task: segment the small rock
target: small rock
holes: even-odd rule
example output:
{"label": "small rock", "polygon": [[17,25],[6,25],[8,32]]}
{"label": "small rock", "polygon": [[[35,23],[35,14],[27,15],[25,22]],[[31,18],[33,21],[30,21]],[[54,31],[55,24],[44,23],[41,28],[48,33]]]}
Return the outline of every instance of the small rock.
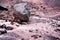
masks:
{"label": "small rock", "polygon": [[0,29],[0,35],[6,33],[8,32],[4,29]]}
{"label": "small rock", "polygon": [[12,30],[14,28],[9,26],[8,27],[4,24],[0,26],[0,28],[2,28],[3,30],[3,28],[7,30]]}
{"label": "small rock", "polygon": [[2,25],[0,25],[0,28],[6,28],[6,25],[4,24]]}
{"label": "small rock", "polygon": [[13,27],[7,27],[4,29],[9,30],[13,30]]}
{"label": "small rock", "polygon": [[8,9],[1,6],[0,5],[0,10],[5,11],[3,10],[8,11]]}
{"label": "small rock", "polygon": [[29,30],[29,32],[33,32],[33,30]]}
{"label": "small rock", "polygon": [[57,29],[54,31],[59,32],[60,32],[60,29]]}
{"label": "small rock", "polygon": [[29,8],[29,6],[27,2],[22,3],[16,4],[15,3],[14,8],[17,12],[19,12],[23,15],[27,14],[30,15]]}
{"label": "small rock", "polygon": [[34,35],[30,36],[33,37],[35,39],[39,38],[38,37],[38,35]]}

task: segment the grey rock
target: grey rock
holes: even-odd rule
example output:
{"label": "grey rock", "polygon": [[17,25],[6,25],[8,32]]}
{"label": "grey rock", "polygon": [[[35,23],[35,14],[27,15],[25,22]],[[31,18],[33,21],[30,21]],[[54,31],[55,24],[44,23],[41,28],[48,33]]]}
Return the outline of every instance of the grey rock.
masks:
{"label": "grey rock", "polygon": [[14,9],[18,12],[19,12],[23,15],[25,15],[30,16],[29,5],[27,2],[23,2],[23,3],[16,4],[14,5]]}
{"label": "grey rock", "polygon": [[13,27],[9,26],[7,26],[4,24],[2,25],[0,25],[0,29],[1,28],[8,30],[13,30]]}
{"label": "grey rock", "polygon": [[18,40],[16,38],[8,37],[4,37],[0,38],[0,40]]}
{"label": "grey rock", "polygon": [[3,34],[7,33],[8,32],[4,29],[1,29],[0,27],[0,35]]}
{"label": "grey rock", "polygon": [[[29,5],[29,3],[25,2],[17,4],[15,4],[13,8],[15,9],[13,10],[17,10],[16,11],[14,15],[15,19],[14,21],[19,23],[24,22],[28,22],[29,21],[30,13],[29,8],[30,10]],[[19,13],[16,13],[17,12]]]}

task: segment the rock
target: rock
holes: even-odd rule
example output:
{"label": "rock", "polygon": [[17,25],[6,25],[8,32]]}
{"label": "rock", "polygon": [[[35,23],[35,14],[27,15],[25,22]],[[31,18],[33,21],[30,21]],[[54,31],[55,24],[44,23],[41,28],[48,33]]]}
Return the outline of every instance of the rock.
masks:
{"label": "rock", "polygon": [[28,22],[29,20],[30,14],[29,7],[28,3],[24,2],[22,3],[16,4],[15,3],[14,8],[18,13],[16,13],[14,14],[15,20],[16,21],[19,23],[22,22]]}
{"label": "rock", "polygon": [[3,34],[7,33],[8,32],[4,29],[0,29],[0,35]]}
{"label": "rock", "polygon": [[28,15],[26,14],[30,15],[29,8],[29,4],[26,2],[22,3],[16,4],[15,3],[14,8],[18,13],[19,11],[22,15],[26,15],[24,14]]}
{"label": "rock", "polygon": [[34,35],[30,36],[35,38],[33,39],[37,39],[38,37],[38,35]]}
{"label": "rock", "polygon": [[8,11],[8,9],[1,6],[0,5],[0,10],[5,11],[3,10]]}
{"label": "rock", "polygon": [[59,32],[60,32],[60,29],[57,29],[54,31]]}
{"label": "rock", "polygon": [[0,28],[6,28],[6,25],[4,24],[2,25],[0,25]]}
{"label": "rock", "polygon": [[4,24],[0,26],[0,28],[8,30],[13,30],[13,27],[7,26]]}
{"label": "rock", "polygon": [[9,30],[13,30],[13,27],[7,27],[4,29]]}

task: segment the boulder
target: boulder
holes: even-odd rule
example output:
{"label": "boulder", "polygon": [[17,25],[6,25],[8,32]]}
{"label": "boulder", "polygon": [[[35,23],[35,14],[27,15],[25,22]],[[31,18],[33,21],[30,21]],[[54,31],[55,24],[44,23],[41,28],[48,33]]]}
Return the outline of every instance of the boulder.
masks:
{"label": "boulder", "polygon": [[27,2],[23,2],[23,3],[16,4],[14,5],[14,9],[18,12],[20,12],[20,14],[30,16],[29,5]]}
{"label": "boulder", "polygon": [[[30,13],[29,9],[31,9],[29,8],[29,4],[27,2],[23,2],[23,3],[15,4],[14,7],[13,7],[15,11],[16,11],[15,14],[13,14],[15,18],[15,20],[14,21],[16,21],[20,23],[20,22],[28,22],[29,21]],[[17,13],[16,12],[17,12]]]}

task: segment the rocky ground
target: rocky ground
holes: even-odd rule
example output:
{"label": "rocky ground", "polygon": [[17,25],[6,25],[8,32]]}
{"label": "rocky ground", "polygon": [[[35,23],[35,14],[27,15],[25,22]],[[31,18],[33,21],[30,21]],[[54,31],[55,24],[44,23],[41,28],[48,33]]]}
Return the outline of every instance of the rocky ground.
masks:
{"label": "rocky ground", "polygon": [[46,3],[42,0],[9,0],[3,1],[5,0],[0,0],[0,40],[60,40],[60,9],[56,7],[53,7],[47,4],[44,4]]}

